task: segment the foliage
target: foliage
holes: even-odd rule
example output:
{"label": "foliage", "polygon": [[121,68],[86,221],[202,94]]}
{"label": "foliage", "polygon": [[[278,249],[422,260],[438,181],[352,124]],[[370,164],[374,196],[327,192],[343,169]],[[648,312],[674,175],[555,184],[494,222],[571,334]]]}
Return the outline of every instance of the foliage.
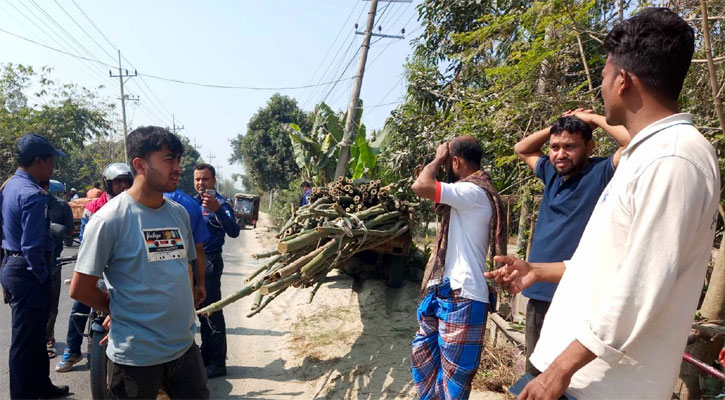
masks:
{"label": "foliage", "polygon": [[229,162],[241,162],[252,181],[263,190],[280,189],[287,188],[290,181],[300,174],[299,168],[295,161],[290,137],[283,127],[284,124],[297,124],[302,130],[307,131],[311,128],[311,118],[297,106],[297,101],[281,94],[276,94],[271,97],[266,106],[253,115],[248,124],[246,134],[240,134],[231,141],[233,152]]}
{"label": "foliage", "polygon": [[274,224],[281,227],[291,216],[291,204],[298,208],[303,194],[300,187],[303,181],[301,176],[290,181],[288,188],[275,192],[272,207],[269,211],[272,217]]}
{"label": "foliage", "polygon": [[[53,70],[46,67],[37,72],[31,67],[12,64],[2,64],[0,68],[0,176],[7,176],[17,168],[14,158],[18,139],[27,133],[35,133],[45,136],[57,147],[72,155],[83,153],[87,142],[91,140],[106,140],[112,131],[114,112],[114,106],[100,101],[95,92],[73,84],[63,84],[53,80],[49,76]],[[59,159],[56,175],[68,179],[76,176],[89,177],[95,174],[94,166],[90,164],[81,165],[75,161]],[[73,182],[86,183],[85,177]]]}
{"label": "foliage", "polygon": [[[295,160],[300,170],[302,178],[315,186],[323,186],[334,178],[335,169],[339,158],[339,143],[342,142],[347,113],[335,113],[326,103],[322,103],[316,107],[312,128],[309,132],[305,132],[296,124],[286,124],[294,150]],[[353,124],[356,128],[352,146],[350,148],[350,176],[354,179],[365,177],[372,180],[377,160],[377,151],[371,146],[366,137],[366,127],[360,122],[362,114],[362,108],[355,117]]]}
{"label": "foliage", "polygon": [[182,135],[177,134],[180,138],[182,142],[184,153],[181,159],[180,165],[181,167],[181,172],[179,180],[179,188],[184,192],[191,195],[196,195],[196,191],[193,182],[194,166],[202,162],[200,153],[196,149],[190,142],[188,138]]}

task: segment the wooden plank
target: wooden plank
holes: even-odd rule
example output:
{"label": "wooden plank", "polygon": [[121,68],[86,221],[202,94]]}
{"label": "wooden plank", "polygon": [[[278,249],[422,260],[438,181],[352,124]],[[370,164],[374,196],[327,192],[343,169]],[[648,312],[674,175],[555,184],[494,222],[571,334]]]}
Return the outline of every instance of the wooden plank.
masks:
{"label": "wooden plank", "polygon": [[525,335],[522,333],[510,327],[510,323],[495,313],[490,313],[489,317],[503,334],[511,342],[519,348],[523,350],[525,347]]}

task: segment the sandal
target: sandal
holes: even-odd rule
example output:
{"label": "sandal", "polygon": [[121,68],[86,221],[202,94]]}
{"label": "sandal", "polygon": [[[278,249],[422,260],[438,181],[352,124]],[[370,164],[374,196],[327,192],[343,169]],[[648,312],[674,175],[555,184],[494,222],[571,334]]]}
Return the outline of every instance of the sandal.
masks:
{"label": "sandal", "polygon": [[47,341],[46,344],[47,354],[49,359],[55,358],[57,355],[55,348],[55,341]]}

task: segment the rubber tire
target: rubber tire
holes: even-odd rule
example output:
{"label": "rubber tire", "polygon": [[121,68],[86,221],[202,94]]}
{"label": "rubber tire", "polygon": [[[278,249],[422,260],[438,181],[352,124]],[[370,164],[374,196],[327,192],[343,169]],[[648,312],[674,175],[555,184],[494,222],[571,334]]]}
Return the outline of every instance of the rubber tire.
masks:
{"label": "rubber tire", "polygon": [[74,242],[72,237],[68,237],[68,238],[63,239],[64,245],[67,247],[72,247]]}
{"label": "rubber tire", "polygon": [[90,350],[89,355],[90,380],[92,399],[112,399],[111,393],[106,384],[107,359],[106,352],[106,345],[100,345],[99,342],[106,334],[103,332],[92,331],[89,343]]}

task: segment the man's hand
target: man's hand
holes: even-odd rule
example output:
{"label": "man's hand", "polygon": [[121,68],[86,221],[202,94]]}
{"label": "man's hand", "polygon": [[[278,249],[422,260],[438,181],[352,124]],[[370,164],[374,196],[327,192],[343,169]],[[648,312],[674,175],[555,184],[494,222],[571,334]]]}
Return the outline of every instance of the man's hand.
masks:
{"label": "man's hand", "polygon": [[597,115],[592,109],[578,108],[574,110],[569,110],[562,114],[563,117],[569,116],[573,116],[580,119],[584,122],[590,127],[592,131],[598,127],[598,124],[594,121],[593,117]]}
{"label": "man's hand", "polygon": [[519,293],[536,281],[536,276],[530,264],[518,258],[507,256],[495,256],[494,262],[501,263],[505,266],[490,272],[485,272],[484,275],[487,279],[492,279],[510,293],[513,294]]}
{"label": "man's hand", "polygon": [[204,285],[199,285],[197,284],[194,288],[194,301],[195,307],[197,307],[205,300],[206,294],[205,288]]}
{"label": "man's hand", "polygon": [[220,207],[220,203],[219,202],[215,197],[209,194],[205,193],[202,196],[202,206],[212,211],[213,212],[217,212]]}
{"label": "man's hand", "polygon": [[572,377],[554,373],[548,369],[527,384],[527,385],[519,395],[517,399],[520,400],[547,400],[560,398],[568,387]]}
{"label": "man's hand", "polygon": [[101,345],[106,345],[108,342],[110,332],[111,320],[110,315],[107,315],[102,324],[103,328],[109,333],[104,336],[99,343]]}
{"label": "man's hand", "polygon": [[444,142],[437,147],[435,157],[437,159],[445,161],[448,158],[449,154],[449,142]]}

